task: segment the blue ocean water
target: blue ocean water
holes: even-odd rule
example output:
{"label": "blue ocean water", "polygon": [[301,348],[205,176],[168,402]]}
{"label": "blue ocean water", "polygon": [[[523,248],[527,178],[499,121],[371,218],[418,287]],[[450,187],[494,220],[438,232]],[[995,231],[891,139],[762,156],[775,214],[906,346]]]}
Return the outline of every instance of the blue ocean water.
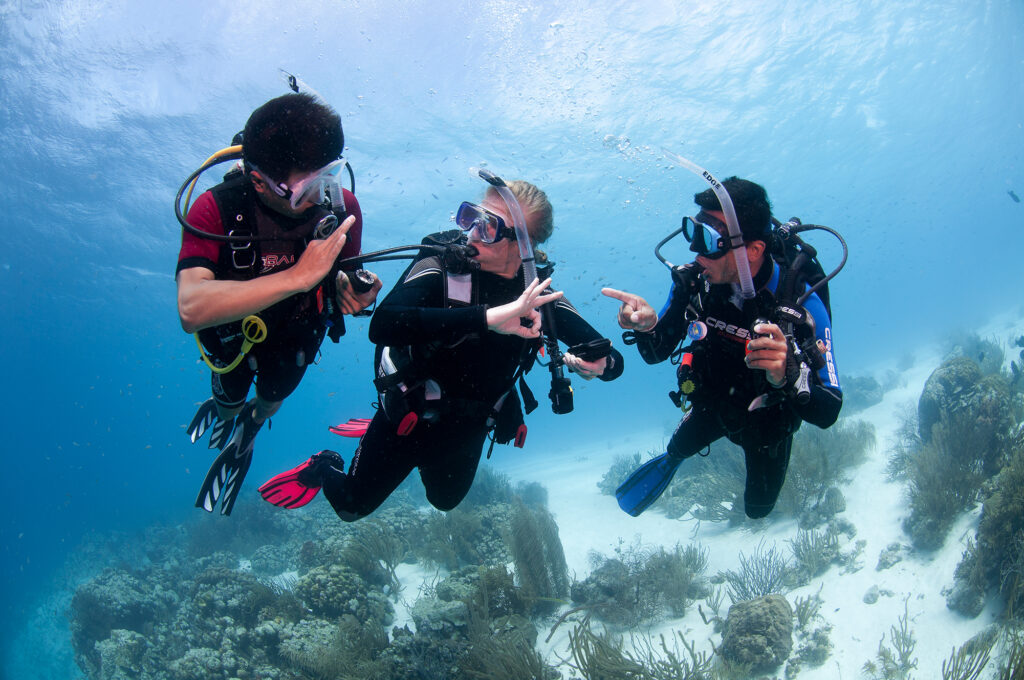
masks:
{"label": "blue ocean water", "polygon": [[[190,338],[177,325],[173,273],[180,237],[170,204],[181,179],[241,128],[252,108],[285,91],[279,68],[299,74],[341,112],[365,221],[364,251],[410,242],[445,225],[454,208],[482,192],[466,168],[483,163],[506,177],[523,177],[546,189],[556,208],[556,232],[548,250],[558,265],[556,282],[599,329],[615,338],[614,305],[597,294],[602,284],[628,289],[660,302],[668,282],[651,250],[689,208],[703,181],[667,160],[662,147],[689,158],[721,177],[736,174],[766,185],[779,218],[794,216],[839,229],[850,243],[850,261],[831,289],[840,372],[868,375],[880,361],[909,356],[950,333],[979,327],[998,312],[1018,309],[1024,185],[1023,5],[1013,0],[981,2],[637,2],[315,2],[236,4],[188,0],[160,6],[117,0],[10,2],[0,4],[0,180],[6,248],[0,258],[0,356],[5,357],[0,585],[0,653],[9,677],[66,677],[70,657],[26,675],[23,628],[41,620],[38,607],[74,576],[73,552],[87,533],[134,530],[188,516],[208,459],[189,445],[182,428],[209,387]],[[369,412],[372,350],[358,321],[338,346],[326,345],[322,360],[259,441],[277,457],[256,457],[250,477],[258,480],[330,442],[323,425]],[[632,358],[626,375],[611,387],[579,389],[575,415],[563,420],[540,412],[530,423],[538,463],[563,444],[603,440],[608,428],[652,427],[664,421],[666,373]],[[55,636],[67,635],[63,610],[56,604],[47,620]],[[839,250],[822,237],[822,261],[838,262]],[[386,265],[379,272],[391,282],[401,267]]]}

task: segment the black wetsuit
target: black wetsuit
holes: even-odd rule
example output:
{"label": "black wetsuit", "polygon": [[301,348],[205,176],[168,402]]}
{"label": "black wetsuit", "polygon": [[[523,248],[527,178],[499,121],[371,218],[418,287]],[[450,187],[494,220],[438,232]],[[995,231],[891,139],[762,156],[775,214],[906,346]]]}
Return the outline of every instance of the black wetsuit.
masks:
{"label": "black wetsuit", "polygon": [[[536,351],[538,341],[488,331],[485,309],[512,302],[523,293],[522,274],[510,279],[482,272],[472,274],[472,298],[467,306],[455,307],[446,294],[446,276],[432,257],[413,264],[378,307],[369,326],[369,339],[380,346],[409,347],[418,373],[432,378],[441,386],[445,408],[435,423],[420,421],[408,436],[397,435],[396,423],[379,408],[358,447],[346,474],[327,474],[322,490],[341,519],[351,522],[373,512],[417,466],[430,504],[444,511],[457,506],[470,490],[488,432],[488,414],[502,396],[510,392],[505,408],[519,408],[519,399],[515,398],[514,379],[522,363]],[[601,337],[564,298],[555,304],[555,318],[560,341],[570,345]],[[601,380],[613,380],[623,372],[623,356],[613,349]]]}
{"label": "black wetsuit", "polygon": [[771,406],[751,411],[747,408],[757,396],[774,391],[762,371],[748,368],[744,362],[749,331],[757,317],[769,318],[777,303],[774,296],[779,277],[779,266],[768,260],[754,279],[756,297],[742,309],[731,300],[734,291],[730,285],[710,285],[701,277],[693,293],[675,284],[654,328],[650,333],[637,333],[637,346],[646,363],[658,363],[669,357],[686,335],[691,321],[702,321],[707,327],[707,336],[684,348],[693,352],[696,390],[690,397],[693,408],[684,417],[673,434],[667,448],[669,455],[678,458],[690,457],[724,435],[744,449],[746,463],[745,512],[751,518],[766,516],[774,506],[786,476],[793,435],[804,420],[825,429],[836,421],[842,404],[842,395],[835,367],[829,316],[817,295],[812,295],[803,305],[815,320],[817,336],[827,364],[812,381],[809,401],[803,405],[791,397]]}

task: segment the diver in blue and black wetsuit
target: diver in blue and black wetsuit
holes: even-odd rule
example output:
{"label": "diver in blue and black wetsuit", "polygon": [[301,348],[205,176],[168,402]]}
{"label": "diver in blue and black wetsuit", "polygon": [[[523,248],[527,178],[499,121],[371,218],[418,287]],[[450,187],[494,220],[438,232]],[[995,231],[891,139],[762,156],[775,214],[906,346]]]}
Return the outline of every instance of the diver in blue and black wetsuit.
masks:
{"label": "diver in blue and black wetsuit", "polygon": [[[620,506],[635,517],[663,493],[680,462],[724,436],[744,449],[746,463],[745,512],[751,518],[765,517],[773,509],[786,476],[793,436],[803,420],[825,429],[836,421],[843,401],[835,366],[829,314],[816,293],[801,301],[808,318],[787,335],[776,321],[781,302],[778,296],[780,277],[788,274],[771,256],[772,224],[770,205],[763,186],[733,177],[721,183],[734,206],[738,232],[730,228],[718,193],[710,188],[694,196],[701,212],[684,220],[682,231],[691,242],[690,250],[698,254],[695,262],[673,269],[673,288],[660,315],[640,296],[608,288],[601,292],[621,302],[618,318],[620,326],[633,332],[638,350],[646,362],[654,364],[673,356],[679,363],[680,392],[673,397],[691,405],[668,443],[666,452],[638,469],[616,492]],[[748,267],[750,294],[742,296],[740,268]],[[816,354],[818,370],[809,370],[801,360],[808,352]],[[676,350],[686,337],[690,344]]]}

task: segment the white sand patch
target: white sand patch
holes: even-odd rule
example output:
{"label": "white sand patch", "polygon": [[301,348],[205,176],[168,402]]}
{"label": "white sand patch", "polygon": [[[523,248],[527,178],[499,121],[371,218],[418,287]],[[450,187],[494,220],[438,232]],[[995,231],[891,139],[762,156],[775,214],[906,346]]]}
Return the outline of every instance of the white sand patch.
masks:
{"label": "white sand patch", "polygon": [[411,631],[415,633],[416,629],[411,613],[412,606],[424,590],[447,575],[447,571],[442,569],[426,568],[418,563],[413,564],[403,563],[396,566],[396,573],[401,584],[401,591],[398,598],[392,598],[392,602],[395,612],[394,620],[389,629],[389,638],[391,629],[407,627]]}

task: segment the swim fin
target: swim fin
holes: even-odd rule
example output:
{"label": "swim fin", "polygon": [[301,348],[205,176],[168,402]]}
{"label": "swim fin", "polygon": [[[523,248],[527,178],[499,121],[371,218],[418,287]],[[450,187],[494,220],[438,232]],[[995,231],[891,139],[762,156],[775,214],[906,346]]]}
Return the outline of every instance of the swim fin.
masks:
{"label": "swim fin", "polygon": [[371,421],[369,418],[353,418],[345,423],[333,426],[329,426],[329,431],[340,436],[351,437],[361,437],[366,432]]}
{"label": "swim fin", "polygon": [[658,499],[670,483],[679,465],[683,459],[672,457],[666,452],[645,463],[634,471],[616,490],[615,494],[619,505],[622,510],[634,517],[639,515]]}
{"label": "swim fin", "polygon": [[344,462],[340,455],[333,451],[323,450],[292,470],[278,474],[259,487],[259,491],[264,500],[276,506],[291,509],[301,507],[309,503],[317,494],[322,486],[323,478],[329,468],[343,474]]}
{"label": "swim fin", "polygon": [[213,462],[200,489],[195,505],[212,513],[218,501],[222,498],[221,514],[230,515],[242,483],[251,463],[255,438],[264,423],[253,420],[254,402],[249,401],[236,418],[237,424],[228,443]]}
{"label": "swim fin", "polygon": [[209,448],[214,449],[220,449],[224,447],[232,433],[235,421],[233,417],[223,421],[219,416],[219,412],[214,398],[209,398],[200,405],[195,415],[186,430],[193,444],[197,442],[205,433],[207,429],[211,429]]}

